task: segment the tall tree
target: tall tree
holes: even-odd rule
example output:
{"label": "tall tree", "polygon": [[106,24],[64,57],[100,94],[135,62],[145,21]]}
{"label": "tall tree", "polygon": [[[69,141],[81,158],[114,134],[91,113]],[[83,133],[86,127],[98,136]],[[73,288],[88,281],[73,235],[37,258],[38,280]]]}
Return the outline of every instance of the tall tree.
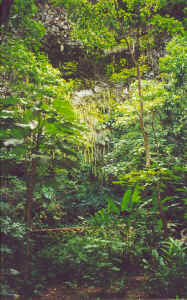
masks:
{"label": "tall tree", "polygon": [[[12,40],[0,46],[1,56],[1,71],[3,75],[5,84],[8,90],[8,94],[1,95],[0,100],[0,105],[1,109],[0,118],[3,126],[0,130],[1,146],[1,157],[8,161],[15,160],[15,165],[18,161],[22,163],[27,187],[25,209],[25,221],[27,229],[27,245],[26,254],[27,260],[26,269],[27,279],[30,268],[30,231],[32,228],[33,204],[35,187],[37,180],[37,167],[44,161],[51,168],[51,161],[54,160],[57,153],[61,152],[61,160],[68,160],[68,156],[75,155],[74,146],[78,141],[79,130],[75,123],[75,116],[69,100],[73,84],[71,81],[69,83],[62,79],[60,72],[51,66],[44,55],[35,56],[27,47],[22,40]],[[71,146],[69,152],[66,147],[67,143]],[[66,157],[62,152],[66,153]]]}
{"label": "tall tree", "polygon": [[13,0],[1,0],[0,3],[0,26],[7,23],[9,16],[10,10],[13,3]]}

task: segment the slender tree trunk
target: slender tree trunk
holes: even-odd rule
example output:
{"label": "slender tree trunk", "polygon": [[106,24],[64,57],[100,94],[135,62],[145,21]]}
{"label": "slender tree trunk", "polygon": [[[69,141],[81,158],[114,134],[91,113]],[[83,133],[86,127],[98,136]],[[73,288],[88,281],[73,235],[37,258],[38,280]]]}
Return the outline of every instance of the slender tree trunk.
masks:
{"label": "slender tree trunk", "polygon": [[144,111],[142,98],[141,83],[141,77],[138,63],[137,66],[136,64],[137,68],[138,86],[138,90],[140,105],[139,119],[140,123],[140,128],[141,128],[144,140],[144,144],[146,156],[146,168],[150,168],[151,163],[150,150],[149,146],[148,135],[144,125]]}
{"label": "slender tree trunk", "polygon": [[[27,179],[26,177],[27,183],[27,196],[25,208],[25,214],[26,234],[26,252],[25,273],[25,277],[28,283],[29,280],[31,276],[32,257],[31,248],[31,238],[32,220],[32,216],[33,214],[32,209],[33,203],[34,191],[36,180],[36,171],[37,159],[35,158],[31,158],[31,161],[28,163],[26,167],[27,171]],[[42,132],[42,128],[40,126],[40,115],[39,117],[39,122],[38,131],[34,139],[34,135],[33,134],[32,138],[34,146],[31,152],[31,154],[35,154],[38,150],[40,145]]]}
{"label": "slender tree trunk", "polygon": [[[139,99],[140,105],[140,110],[138,113],[139,120],[140,126],[142,133],[144,141],[144,145],[146,157],[146,168],[150,168],[151,164],[150,148],[149,145],[148,134],[145,128],[144,121],[144,109],[142,97],[141,77],[139,66],[139,65],[135,57],[134,53],[129,44],[128,40],[125,38],[128,48],[132,58],[132,60],[136,68],[137,72],[138,90]],[[139,43],[138,39],[140,38],[137,38],[137,42]]]}
{"label": "slender tree trunk", "polygon": [[1,4],[0,5],[0,26],[7,23],[8,22],[9,12],[10,14],[10,9],[13,3],[13,0],[2,0]]}
{"label": "slender tree trunk", "polygon": [[148,135],[146,130],[145,129],[144,122],[141,114],[139,114],[139,118],[140,126],[143,136],[144,140],[144,145],[146,157],[146,168],[150,168],[151,164],[150,150],[149,146]]}

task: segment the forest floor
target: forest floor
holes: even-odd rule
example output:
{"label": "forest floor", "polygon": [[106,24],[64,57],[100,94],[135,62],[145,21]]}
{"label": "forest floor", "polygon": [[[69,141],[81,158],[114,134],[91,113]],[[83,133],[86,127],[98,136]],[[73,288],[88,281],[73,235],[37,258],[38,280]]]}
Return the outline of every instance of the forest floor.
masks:
{"label": "forest floor", "polygon": [[89,287],[85,288],[72,288],[62,285],[64,284],[59,284],[51,287],[45,292],[41,296],[40,300],[90,300],[88,299],[103,300],[105,299],[110,300],[138,300],[151,299],[145,293],[141,287],[144,280],[144,276],[133,276],[128,279],[125,287],[120,287],[116,286],[113,288],[106,289]]}

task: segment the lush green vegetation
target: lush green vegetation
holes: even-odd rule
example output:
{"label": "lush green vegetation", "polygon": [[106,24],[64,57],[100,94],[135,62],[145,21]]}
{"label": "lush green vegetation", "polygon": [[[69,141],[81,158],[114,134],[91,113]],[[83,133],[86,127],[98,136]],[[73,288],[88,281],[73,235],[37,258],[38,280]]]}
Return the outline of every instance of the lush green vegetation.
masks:
{"label": "lush green vegetation", "polygon": [[[38,1],[24,0],[6,1],[0,0],[0,114],[1,200],[0,204],[1,242],[1,293],[3,297],[14,292],[23,295],[24,299],[31,299],[52,283],[59,281],[70,286],[98,286],[104,289],[113,286],[126,287],[128,276],[140,274],[145,276],[143,287],[149,297],[172,298],[187,297],[186,283],[186,227],[187,215],[185,211],[186,199],[186,149],[185,136],[187,127],[186,116],[186,60],[185,1],[169,0],[95,0],[58,0],[46,1],[53,9],[65,8],[71,24],[71,35],[81,46],[86,63],[95,69],[85,76],[87,69],[79,70],[79,58],[70,60],[52,59],[43,44],[46,29],[36,16]],[[105,84],[99,93],[75,100],[76,91],[95,89],[96,82]],[[120,97],[116,91],[121,91]]]}

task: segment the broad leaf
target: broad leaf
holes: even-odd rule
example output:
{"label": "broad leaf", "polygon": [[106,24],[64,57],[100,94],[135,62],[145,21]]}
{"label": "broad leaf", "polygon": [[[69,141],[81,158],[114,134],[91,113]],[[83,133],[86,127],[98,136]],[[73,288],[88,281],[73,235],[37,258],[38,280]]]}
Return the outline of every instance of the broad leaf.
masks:
{"label": "broad leaf", "polygon": [[123,211],[128,210],[129,204],[131,197],[132,190],[131,189],[127,189],[122,199],[121,204],[121,212],[125,212]]}

